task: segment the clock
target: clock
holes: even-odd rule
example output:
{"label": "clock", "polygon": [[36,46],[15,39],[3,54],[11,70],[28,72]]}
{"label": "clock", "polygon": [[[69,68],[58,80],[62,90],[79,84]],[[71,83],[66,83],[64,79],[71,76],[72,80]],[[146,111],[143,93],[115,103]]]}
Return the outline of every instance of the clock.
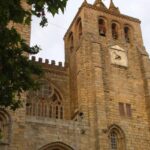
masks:
{"label": "clock", "polygon": [[128,66],[127,51],[120,47],[121,46],[116,45],[114,46],[112,46],[109,51],[110,51],[111,63],[111,64],[120,65],[118,66],[128,67]]}

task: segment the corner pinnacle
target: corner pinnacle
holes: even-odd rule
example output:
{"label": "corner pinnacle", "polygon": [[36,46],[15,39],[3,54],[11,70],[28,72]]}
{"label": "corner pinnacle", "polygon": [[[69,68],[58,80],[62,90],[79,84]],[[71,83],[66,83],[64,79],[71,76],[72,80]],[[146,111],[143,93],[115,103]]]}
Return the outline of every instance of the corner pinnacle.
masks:
{"label": "corner pinnacle", "polygon": [[114,2],[112,1],[114,0],[110,0],[110,3],[109,10],[116,13],[120,13],[119,8],[115,6]]}
{"label": "corner pinnacle", "polygon": [[94,5],[98,7],[100,7],[106,9],[107,9],[103,2],[101,1],[103,0],[95,0]]}

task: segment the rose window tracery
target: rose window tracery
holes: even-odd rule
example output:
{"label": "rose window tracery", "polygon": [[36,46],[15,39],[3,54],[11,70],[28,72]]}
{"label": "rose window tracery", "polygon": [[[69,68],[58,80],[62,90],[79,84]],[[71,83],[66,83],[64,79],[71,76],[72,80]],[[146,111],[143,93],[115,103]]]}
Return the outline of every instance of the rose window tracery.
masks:
{"label": "rose window tracery", "polygon": [[44,83],[43,80],[39,90],[35,91],[30,91],[27,97],[27,115],[31,116],[46,117],[50,118],[63,119],[63,109],[62,98],[60,94],[52,85],[45,81]]}

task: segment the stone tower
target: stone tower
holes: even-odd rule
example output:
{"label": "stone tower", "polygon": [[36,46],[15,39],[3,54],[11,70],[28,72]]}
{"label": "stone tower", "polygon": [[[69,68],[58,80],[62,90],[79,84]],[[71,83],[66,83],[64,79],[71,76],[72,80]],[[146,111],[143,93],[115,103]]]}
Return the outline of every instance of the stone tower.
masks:
{"label": "stone tower", "polygon": [[[140,23],[138,19],[121,14],[120,10],[114,4],[112,0],[108,9],[101,0],[95,0],[94,4],[89,4],[84,0],[84,1],[72,22],[64,37],[65,47],[65,63],[64,67],[60,61],[57,66],[53,60],[50,64],[47,58],[44,63],[40,57],[38,61],[43,67],[45,74],[40,81],[42,85],[38,91],[30,91],[23,96],[24,107],[14,112],[6,111],[0,109],[0,128],[4,137],[0,141],[0,150],[88,150],[150,150],[150,144],[150,62],[149,57],[143,45]],[[22,35],[29,40],[30,31],[29,27],[23,27],[20,25],[17,30],[23,30]],[[35,61],[35,57],[32,57],[32,61]]]}
{"label": "stone tower", "polygon": [[111,0],[109,9],[108,10],[101,0],[96,0],[94,4],[90,5],[85,0],[82,5],[67,32],[65,36],[66,54],[66,60],[69,65],[70,75],[71,112],[73,117],[76,117],[77,112],[82,114],[84,122],[89,125],[89,150],[129,150],[134,149],[139,150],[143,149],[146,150],[150,149],[149,120],[149,79],[149,71],[148,67],[150,62],[147,54],[143,46],[143,42],[141,33],[140,22],[138,19],[121,14],[118,8],[114,4],[112,0]]}

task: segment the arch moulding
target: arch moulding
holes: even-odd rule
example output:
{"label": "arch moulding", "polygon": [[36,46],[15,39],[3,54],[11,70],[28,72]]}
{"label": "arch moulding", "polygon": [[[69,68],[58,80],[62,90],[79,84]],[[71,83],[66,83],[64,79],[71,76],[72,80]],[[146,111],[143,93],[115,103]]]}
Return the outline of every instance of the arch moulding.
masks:
{"label": "arch moulding", "polygon": [[46,145],[39,149],[40,150],[72,150],[74,149],[69,146],[63,143],[59,142],[53,142],[55,143],[51,143]]}

